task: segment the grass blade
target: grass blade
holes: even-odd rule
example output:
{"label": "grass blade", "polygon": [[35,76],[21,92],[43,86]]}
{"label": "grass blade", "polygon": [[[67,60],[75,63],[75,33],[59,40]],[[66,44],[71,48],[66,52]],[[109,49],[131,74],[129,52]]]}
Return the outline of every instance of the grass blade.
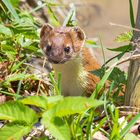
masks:
{"label": "grass blade", "polygon": [[100,84],[97,84],[96,88],[92,94],[90,98],[94,99],[96,97],[97,93],[99,93],[103,87],[106,81],[111,73],[113,69],[112,69],[108,71],[107,71],[99,83]]}
{"label": "grass blade", "polygon": [[9,11],[16,20],[19,20],[19,17],[12,5],[10,1],[8,0],[2,0],[5,5]]}
{"label": "grass blade", "polygon": [[51,74],[50,72],[49,77],[54,87],[55,91],[55,95],[61,95],[60,90],[59,92],[59,88],[62,89],[59,87],[57,86],[60,86],[60,82],[59,85],[55,80],[52,73]]}
{"label": "grass blade", "polygon": [[62,77],[61,73],[58,73],[58,77],[57,82],[58,80],[57,85],[59,91],[59,95],[61,92],[61,81]]}
{"label": "grass blade", "polygon": [[133,7],[132,0],[129,0],[129,7],[130,17],[131,25],[134,29],[135,25],[135,21],[134,18]]}
{"label": "grass blade", "polygon": [[53,26],[60,26],[60,23],[57,17],[53,11],[50,5],[48,4],[47,3],[48,10],[48,14],[50,22]]}
{"label": "grass blade", "polygon": [[136,115],[130,122],[122,131],[121,133],[121,137],[122,139],[125,135],[136,122],[137,121],[140,119],[140,113]]}
{"label": "grass blade", "polygon": [[75,23],[76,19],[76,10],[74,5],[73,4],[69,12],[68,13],[68,14],[63,23],[63,26],[72,26],[76,25],[76,21]]}

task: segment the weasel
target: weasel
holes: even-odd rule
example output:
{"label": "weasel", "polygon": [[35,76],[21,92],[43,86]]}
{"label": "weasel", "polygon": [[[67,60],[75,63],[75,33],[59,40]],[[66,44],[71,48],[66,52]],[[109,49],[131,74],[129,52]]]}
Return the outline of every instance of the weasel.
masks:
{"label": "weasel", "polygon": [[56,75],[57,76],[60,72],[62,76],[61,84],[62,88],[62,94],[65,96],[78,96],[83,95],[90,96],[96,88],[96,84],[100,81],[100,78],[95,75],[92,74],[88,71],[91,71],[96,70],[100,68],[100,64],[97,61],[90,53],[88,49],[88,48],[83,47],[84,45],[85,39],[85,35],[83,31],[80,27],[54,27],[49,24],[45,24],[41,29],[40,36],[40,46],[47,58],[47,60],[51,63]]}

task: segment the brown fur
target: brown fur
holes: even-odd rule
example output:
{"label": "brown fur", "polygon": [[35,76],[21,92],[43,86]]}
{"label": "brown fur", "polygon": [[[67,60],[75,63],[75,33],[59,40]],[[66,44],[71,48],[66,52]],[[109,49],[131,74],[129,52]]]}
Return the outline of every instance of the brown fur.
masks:
{"label": "brown fur", "polygon": [[[70,27],[66,27],[54,28],[49,25],[44,25],[46,26],[43,26],[40,34],[41,40],[40,45],[44,52],[47,56],[48,60],[53,63],[54,69],[56,72],[62,72],[63,76],[62,86],[66,86],[64,89],[64,95],[72,95],[72,97],[75,91],[75,95],[79,95],[76,91],[82,92],[86,94],[86,96],[90,96],[93,91],[94,89],[95,91],[96,84],[100,82],[100,78],[95,75],[92,74],[88,71],[91,71],[96,70],[100,68],[100,64],[97,61],[90,53],[88,49],[89,48],[84,48],[83,45],[85,40],[85,36],[83,32],[80,28],[76,27],[77,28]],[[67,45],[70,46],[71,51],[69,54],[65,54],[64,49]],[[69,81],[74,80],[72,79],[79,80],[77,81],[78,82],[72,81],[76,83],[69,89],[68,88]],[[46,52],[46,44],[48,44],[51,43],[51,48],[50,52]],[[60,61],[64,59],[64,57],[66,61]],[[76,72],[76,75],[71,73]],[[72,76],[76,76],[73,79]],[[78,88],[74,90],[72,88]],[[72,67],[77,67],[77,69],[75,68]],[[74,65],[72,64],[70,63],[74,63]],[[68,69],[65,67],[69,67]],[[73,70],[69,70],[72,69],[74,69]],[[78,65],[76,64],[79,63]]]}
{"label": "brown fur", "polygon": [[100,78],[95,75],[91,74],[90,71],[94,71],[95,70],[100,69],[100,65],[94,57],[93,59],[93,57],[90,53],[88,48],[83,48],[82,51],[83,61],[83,65],[86,71],[88,71],[88,77],[87,75],[88,83],[86,90],[86,96],[90,96],[92,94],[96,87],[96,84],[99,83],[100,79]]}

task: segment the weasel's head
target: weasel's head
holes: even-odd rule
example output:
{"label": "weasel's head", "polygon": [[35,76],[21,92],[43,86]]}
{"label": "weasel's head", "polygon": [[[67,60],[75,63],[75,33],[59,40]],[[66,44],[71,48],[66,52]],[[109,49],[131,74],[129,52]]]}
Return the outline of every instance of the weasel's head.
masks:
{"label": "weasel's head", "polygon": [[45,24],[42,28],[40,33],[40,37],[41,41],[40,42],[40,46],[47,57],[48,61],[55,64],[59,64],[64,63],[71,60],[75,58],[79,55],[84,44],[85,39],[85,35],[81,28],[77,27],[63,27],[55,28],[48,24]]}

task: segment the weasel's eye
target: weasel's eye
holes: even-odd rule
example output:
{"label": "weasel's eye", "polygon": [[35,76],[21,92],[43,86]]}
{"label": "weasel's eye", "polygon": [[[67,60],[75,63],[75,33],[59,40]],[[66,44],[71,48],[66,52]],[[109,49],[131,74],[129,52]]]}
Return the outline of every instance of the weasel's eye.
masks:
{"label": "weasel's eye", "polygon": [[70,52],[70,47],[65,47],[64,50],[67,54],[68,53]]}
{"label": "weasel's eye", "polygon": [[50,51],[52,47],[50,46],[52,45],[46,45],[47,52],[48,51]]}

